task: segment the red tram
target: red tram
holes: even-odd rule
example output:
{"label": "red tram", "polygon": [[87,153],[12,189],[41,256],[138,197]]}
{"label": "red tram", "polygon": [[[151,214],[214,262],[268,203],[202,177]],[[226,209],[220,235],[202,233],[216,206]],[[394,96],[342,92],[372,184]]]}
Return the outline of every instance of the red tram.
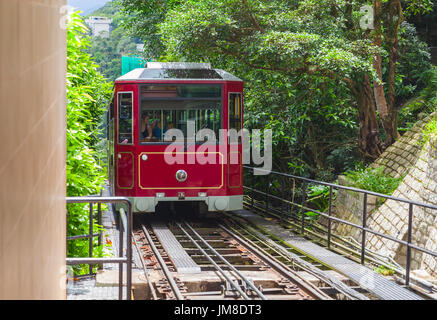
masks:
{"label": "red tram", "polygon": [[[243,196],[242,139],[231,140],[227,133],[229,129],[241,130],[243,121],[243,84],[242,80],[220,69],[212,69],[208,63],[159,63],[153,62],[147,64],[146,68],[133,70],[116,80],[113,100],[108,111],[108,141],[109,177],[112,195],[130,197],[134,212],[154,212],[157,205],[161,202],[188,202],[199,204],[209,211],[227,211],[241,209]],[[201,130],[215,136],[215,140],[200,134]],[[170,132],[178,134],[171,137]]]}

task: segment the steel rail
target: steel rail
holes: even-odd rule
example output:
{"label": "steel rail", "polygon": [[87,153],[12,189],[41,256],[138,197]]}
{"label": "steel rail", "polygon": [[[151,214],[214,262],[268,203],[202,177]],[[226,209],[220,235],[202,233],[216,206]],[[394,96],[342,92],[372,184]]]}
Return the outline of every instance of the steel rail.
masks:
{"label": "steel rail", "polygon": [[[298,219],[291,214],[286,214],[289,216],[284,217],[278,209],[274,208],[269,208],[269,212],[266,211],[264,206],[260,205],[256,205],[246,204],[250,207],[262,212],[264,214],[268,215],[273,216],[286,223],[290,225],[296,229],[301,227],[294,220]],[[331,238],[334,238],[345,244],[342,244],[333,240],[330,240],[331,243],[340,248],[346,251],[351,254],[360,255],[359,251],[361,246],[354,238],[346,239],[342,237],[335,234],[331,234]],[[391,258],[383,256],[371,250],[367,249],[366,252],[366,258],[371,262],[384,265],[387,267],[391,267],[388,263],[396,265],[396,261],[390,260]],[[318,233],[308,229],[307,227],[306,230],[307,234],[310,234],[320,240],[327,241],[329,244],[329,239],[326,238],[319,233],[323,233],[328,233],[328,229],[324,226],[315,221],[311,221],[311,228],[318,231]],[[339,251],[334,248],[327,248],[334,251]],[[288,201],[283,199],[283,201]],[[246,203],[248,201],[243,201]],[[347,247],[347,245],[351,247]]]}
{"label": "steel rail", "polygon": [[263,241],[271,248],[283,256],[285,255],[287,260],[298,265],[302,269],[318,278],[322,281],[326,283],[339,292],[343,294],[350,299],[369,300],[366,296],[350,288],[342,282],[334,277],[326,274],[314,266],[309,262],[305,261],[295,254],[288,251],[275,242],[271,239],[250,227],[246,227],[246,231],[253,236]]}
{"label": "steel rail", "polygon": [[137,250],[141,263],[142,264],[144,273],[151,292],[154,300],[158,300],[155,289],[154,288],[150,278],[148,274],[147,266],[146,266],[143,255],[139,246],[135,238],[134,234],[131,236],[133,236],[135,247]]}
{"label": "steel rail", "polygon": [[[342,255],[347,254],[353,254],[349,258],[358,262],[360,262],[359,255],[360,257],[360,245],[336,235],[330,235],[339,241],[345,243],[346,245],[340,243],[333,240],[330,242],[335,246],[327,249],[336,252]],[[371,263],[378,265],[382,265],[393,270],[400,275],[404,277],[406,276],[406,271],[398,267],[394,261],[386,261],[392,258],[382,256],[368,249],[366,251],[366,259]],[[269,212],[266,211],[264,206],[258,205],[246,204],[250,207],[262,212],[264,214],[276,217],[282,221],[287,223],[297,230],[301,226],[294,222],[295,217],[292,214],[285,218],[279,213],[273,213],[279,211],[274,208],[269,208]],[[418,278],[410,274],[410,279],[417,283],[419,286],[423,286],[425,288],[434,287],[428,282]],[[328,241],[325,237],[318,233],[305,227],[307,233],[320,240]],[[323,226],[313,222],[311,226],[314,230],[324,233],[329,232],[323,228]],[[288,201],[283,199],[282,199],[282,201]]]}
{"label": "steel rail", "polygon": [[141,225],[142,229],[156,257],[157,258],[160,265],[174,293],[176,298],[179,300],[184,300],[184,298],[177,285],[166,264],[152,240],[147,229],[144,225]]}
{"label": "steel rail", "polygon": [[[290,260],[289,259],[287,255],[285,255],[279,251],[275,250],[275,247],[266,242],[263,242],[263,246],[264,245],[270,250],[275,251],[276,254],[284,259]],[[246,238],[246,240],[250,243],[251,243],[256,247],[261,248],[259,249],[265,252],[266,252],[266,250],[257,244],[256,245],[256,240],[252,240],[250,240]],[[242,237],[244,237],[243,233],[240,231],[232,227],[230,227],[232,231],[236,233],[238,236],[238,234]],[[257,237],[253,234],[250,234],[250,232],[246,229],[245,231],[249,234],[254,237],[256,238]],[[230,218],[235,221],[230,215],[226,215]],[[259,237],[257,240],[260,241],[262,241]]]}
{"label": "steel rail", "polygon": [[177,223],[178,226],[190,240],[201,252],[214,266],[222,275],[235,290],[246,300],[250,300],[250,298],[242,291],[240,287],[233,282],[233,281],[217,263],[211,258],[209,254],[207,254],[203,248],[197,243],[197,241],[192,238],[189,234],[182,226],[180,223]]}
{"label": "steel rail", "polygon": [[272,268],[286,277],[292,282],[296,283],[310,293],[319,299],[324,300],[332,300],[332,298],[320,291],[316,288],[300,279],[297,279],[297,275],[292,270],[288,270],[278,262],[271,258],[267,255],[263,253],[257,248],[249,243],[221,224],[219,224],[219,227],[236,239],[241,243],[248,249],[253,253],[260,257],[263,261],[267,262]]}
{"label": "steel rail", "polygon": [[268,300],[267,299],[254,284],[247,279],[243,274],[230,263],[221,255],[205,240],[187,223],[185,221],[185,224],[199,239],[204,244],[221,260],[233,270],[246,284],[252,288],[261,299],[266,300]]}
{"label": "steel rail", "polygon": [[[344,244],[339,243],[334,240],[329,240],[333,245],[351,254],[356,255],[360,255],[360,244],[352,243],[348,240],[335,234],[331,234],[331,238],[335,238],[336,239]],[[297,230],[300,226],[295,222],[296,218],[292,215],[288,215],[288,217],[281,216],[281,214],[277,209],[273,208],[269,208],[269,212],[265,211],[264,206],[260,205],[255,205],[251,207],[267,215],[273,216],[288,224]],[[367,260],[374,263],[379,264],[392,268],[389,263],[393,264],[393,261],[386,261],[387,257],[382,256],[370,250],[366,250]],[[325,237],[320,234],[319,233],[328,233],[328,230],[324,229],[324,226],[317,223],[313,221],[311,224],[311,229],[318,230],[318,234],[317,232],[310,230],[306,227],[306,232],[320,240],[328,241]],[[341,251],[334,248],[329,248],[328,249],[344,254],[346,253]],[[347,245],[351,247],[347,247]]]}

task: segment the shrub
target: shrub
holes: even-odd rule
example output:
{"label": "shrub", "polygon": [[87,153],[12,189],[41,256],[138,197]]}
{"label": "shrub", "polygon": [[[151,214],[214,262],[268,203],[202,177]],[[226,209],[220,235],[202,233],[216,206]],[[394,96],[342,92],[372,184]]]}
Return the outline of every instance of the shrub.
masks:
{"label": "shrub", "polygon": [[394,178],[384,173],[385,167],[381,166],[382,167],[373,168],[369,167],[365,169],[363,166],[359,166],[355,171],[349,171],[344,174],[348,177],[354,187],[366,190],[383,194],[390,195],[396,190],[400,183],[403,179],[403,177],[398,178]]}
{"label": "shrub", "polygon": [[[318,211],[322,212],[326,212],[329,208],[330,188],[329,186],[319,185],[313,185],[308,188],[308,194],[307,192],[308,199],[307,201],[313,205]],[[333,188],[333,192],[332,196],[333,200],[334,200],[337,194],[337,190]],[[306,214],[309,215],[311,214]]]}
{"label": "shrub", "polygon": [[[111,95],[111,84],[107,83],[97,70],[98,66],[93,61],[91,56],[84,51],[89,45],[89,40],[86,34],[87,28],[78,14],[74,12],[68,25],[67,34],[67,152],[66,162],[67,182],[67,196],[81,196],[98,194],[105,181],[105,171],[99,164],[96,149],[99,137],[98,125],[103,114],[105,106]],[[68,211],[67,222],[67,236],[88,234],[88,205],[78,204],[71,204],[66,207]],[[88,257],[88,239],[82,240],[67,241],[67,257]],[[95,238],[93,251],[96,256],[102,256],[103,246],[97,247],[97,238]],[[79,266],[74,268],[75,272],[80,274],[88,271],[86,265],[82,268]],[[94,223],[94,232],[99,231],[101,227]]]}

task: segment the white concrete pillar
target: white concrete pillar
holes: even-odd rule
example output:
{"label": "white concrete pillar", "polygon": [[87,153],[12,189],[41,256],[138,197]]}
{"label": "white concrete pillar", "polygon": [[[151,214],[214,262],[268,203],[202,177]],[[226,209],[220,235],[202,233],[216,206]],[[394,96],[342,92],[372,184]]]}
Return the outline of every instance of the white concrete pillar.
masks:
{"label": "white concrete pillar", "polygon": [[66,118],[66,31],[59,25],[62,17],[61,6],[65,5],[66,0],[0,0],[0,216],[0,299],[65,299],[66,295],[62,280],[65,275],[65,255],[66,219],[65,196]]}

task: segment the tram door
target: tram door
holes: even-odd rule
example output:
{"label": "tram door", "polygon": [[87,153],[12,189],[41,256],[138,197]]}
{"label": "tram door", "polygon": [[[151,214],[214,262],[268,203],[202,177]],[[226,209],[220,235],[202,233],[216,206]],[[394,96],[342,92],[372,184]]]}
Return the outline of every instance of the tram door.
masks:
{"label": "tram door", "polygon": [[114,178],[115,180],[114,172],[115,168],[114,159],[115,125],[115,97],[113,97],[111,102],[109,106],[108,105],[107,118],[107,152],[108,174],[108,179],[109,185],[111,189],[111,195],[115,194]]}
{"label": "tram door", "polygon": [[125,90],[129,88],[123,88],[123,90],[116,93],[116,113],[117,127],[115,141],[116,142],[114,163],[115,167],[115,184],[118,195],[123,195],[124,191],[126,191],[134,189],[134,111],[134,90]]}
{"label": "tram door", "polygon": [[[228,185],[230,189],[241,189],[243,184],[241,167],[242,161],[242,138],[239,134],[243,124],[243,119],[242,114],[243,110],[242,105],[242,97],[241,88],[231,88],[228,94],[228,126],[230,134],[228,136]],[[239,89],[237,90],[231,90],[233,89]]]}

